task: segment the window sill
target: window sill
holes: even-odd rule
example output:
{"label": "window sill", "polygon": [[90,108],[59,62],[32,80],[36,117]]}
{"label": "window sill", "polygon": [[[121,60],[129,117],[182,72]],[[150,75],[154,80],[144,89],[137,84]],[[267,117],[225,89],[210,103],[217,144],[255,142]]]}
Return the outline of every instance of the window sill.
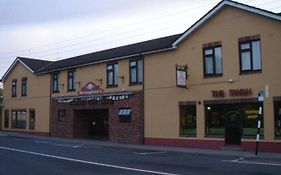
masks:
{"label": "window sill", "polygon": [[119,86],[117,85],[107,85],[106,89],[107,88],[117,88]]}
{"label": "window sill", "polygon": [[77,90],[75,89],[68,89],[67,92],[75,92]]}
{"label": "window sill", "polygon": [[55,94],[60,93],[60,91],[54,91],[51,93]]}
{"label": "window sill", "polygon": [[144,84],[142,82],[138,82],[134,83],[130,82],[129,86],[136,86]]}
{"label": "window sill", "polygon": [[246,75],[253,74],[257,74],[262,73],[262,70],[256,70],[242,71],[240,69],[240,75]]}
{"label": "window sill", "polygon": [[[242,135],[242,137],[240,138],[245,139],[256,139],[256,135]],[[264,136],[262,135],[260,135],[260,139],[264,139]]]}
{"label": "window sill", "polygon": [[183,137],[196,138],[196,134],[180,134],[179,137]]}
{"label": "window sill", "polygon": [[206,138],[225,138],[225,136],[223,135],[205,135]]}
{"label": "window sill", "polygon": [[218,78],[223,77],[223,74],[213,74],[211,75],[204,75],[204,79],[214,78]]}

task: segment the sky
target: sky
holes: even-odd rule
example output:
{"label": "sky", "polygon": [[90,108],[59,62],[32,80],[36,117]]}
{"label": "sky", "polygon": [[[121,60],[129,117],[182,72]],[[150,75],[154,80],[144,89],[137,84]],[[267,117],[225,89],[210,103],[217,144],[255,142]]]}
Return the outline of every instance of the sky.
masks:
{"label": "sky", "polygon": [[[116,0],[24,0],[0,0],[0,77],[2,77],[17,56],[48,60],[58,60],[93,52],[161,37],[182,33],[219,2],[221,0]],[[278,13],[281,13],[281,0],[239,0],[238,2],[246,4]]]}

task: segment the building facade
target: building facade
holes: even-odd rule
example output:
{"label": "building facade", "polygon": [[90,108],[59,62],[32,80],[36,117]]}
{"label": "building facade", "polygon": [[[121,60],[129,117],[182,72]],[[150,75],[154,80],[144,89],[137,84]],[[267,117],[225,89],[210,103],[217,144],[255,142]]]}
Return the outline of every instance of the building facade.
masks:
{"label": "building facade", "polygon": [[107,139],[114,142],[163,145],[202,148],[217,148],[230,145],[238,146],[248,150],[254,150],[258,124],[260,128],[259,137],[262,151],[281,152],[281,82],[277,80],[281,73],[279,69],[281,52],[279,48],[281,41],[281,19],[280,15],[231,1],[222,1],[185,32],[180,34],[98,52],[53,62],[23,58],[17,58],[2,79],[4,83],[4,103],[2,128],[8,131],[13,130],[46,134],[57,136],[102,139]]}
{"label": "building facade", "polygon": [[[194,147],[217,148],[227,145],[238,145],[249,150],[255,149],[258,118],[262,120],[260,134],[261,150],[268,151],[280,151],[280,97],[281,83],[276,79],[281,73],[278,68],[281,64],[278,46],[281,42],[281,25],[280,21],[262,15],[263,11],[246,7],[240,8],[241,3],[223,7],[219,4],[203,18],[195,24],[196,28],[191,28],[174,43],[178,48],[174,51],[151,55],[145,59],[145,73],[151,76],[146,76],[145,91],[145,143]],[[187,64],[187,88],[177,88],[175,82],[175,64],[183,66]],[[258,115],[260,107],[262,107],[262,115]],[[258,95],[265,98],[258,100]],[[159,77],[165,77],[160,82]]]}
{"label": "building facade", "polygon": [[3,97],[2,122],[2,129],[5,130],[31,132],[31,133],[35,132],[42,135],[48,135],[49,131],[50,101],[50,91],[49,86],[50,81],[48,75],[44,75],[39,77],[33,73],[42,66],[49,63],[48,61],[44,61],[30,60],[22,58],[17,58],[10,67],[4,76],[3,83],[4,87],[3,92]]}

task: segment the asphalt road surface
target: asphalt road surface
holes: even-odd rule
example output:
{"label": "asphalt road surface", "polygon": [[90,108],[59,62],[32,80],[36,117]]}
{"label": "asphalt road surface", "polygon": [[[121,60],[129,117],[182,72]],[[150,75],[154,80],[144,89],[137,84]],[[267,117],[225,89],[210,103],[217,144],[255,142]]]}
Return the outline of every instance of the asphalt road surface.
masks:
{"label": "asphalt road surface", "polygon": [[17,175],[21,174],[32,175],[122,175],[281,175],[281,158],[264,158],[251,156],[247,157],[241,157],[225,155],[212,155],[196,153],[186,153],[169,151],[165,151],[141,149],[118,147],[108,145],[80,144],[64,141],[66,140],[57,140],[28,138],[0,135],[0,175]]}

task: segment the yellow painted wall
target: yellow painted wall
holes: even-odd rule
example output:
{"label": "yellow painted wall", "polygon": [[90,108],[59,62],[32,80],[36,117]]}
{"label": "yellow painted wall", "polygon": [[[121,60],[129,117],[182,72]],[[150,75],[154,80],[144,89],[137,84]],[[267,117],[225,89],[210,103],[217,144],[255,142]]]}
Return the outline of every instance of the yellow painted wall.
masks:
{"label": "yellow painted wall", "polygon": [[[108,88],[106,87],[107,83],[107,77],[106,79],[107,71],[107,63],[102,63],[84,67],[76,68],[75,77],[76,75],[76,91],[74,92],[67,92],[67,70],[60,71],[60,83],[64,85],[60,87],[60,93],[53,93],[52,95],[53,97],[60,96],[68,96],[77,95],[79,90],[89,82],[93,82],[97,85],[101,86],[105,93],[108,92],[119,92],[124,90],[127,91],[138,91],[142,90],[142,85],[138,85],[130,86],[129,83],[129,59],[125,59],[123,60],[119,60],[118,63],[119,68],[118,69],[118,75],[121,77],[124,76],[124,83],[121,78],[118,79],[118,87],[112,87]],[[98,79],[102,79],[102,84],[97,80]]]}
{"label": "yellow painted wall", "polygon": [[[281,68],[281,51],[280,47],[281,39],[281,22],[264,17],[251,13],[230,7],[226,7],[197,30],[180,44],[176,50],[167,52],[150,55],[145,57],[145,137],[150,138],[184,138],[179,136],[179,101],[195,101],[197,102],[197,138],[204,139],[205,137],[204,100],[227,99],[234,99],[227,94],[224,98],[216,98],[212,97],[211,90],[224,90],[226,93],[229,89],[252,88],[252,96],[242,97],[235,98],[254,98],[260,90],[263,90],[267,84],[269,88],[269,97],[265,99],[264,106],[265,109],[264,114],[265,141],[274,141],[274,126],[273,105],[272,96],[281,96],[281,81],[278,80],[281,75],[280,66]],[[244,75],[240,75],[239,62],[238,37],[260,35],[262,58],[262,73]],[[203,71],[203,44],[217,41],[221,41],[222,45],[223,63],[223,76],[215,78],[204,78]],[[176,88],[175,64],[182,65],[187,64],[189,68],[188,89]],[[233,83],[228,82],[229,79],[234,79]],[[199,100],[202,104],[198,104]]]}
{"label": "yellow painted wall", "polygon": [[[50,99],[49,95],[50,89],[50,79],[49,75],[45,75],[37,76],[35,75],[23,65],[21,63],[17,63],[12,71],[8,75],[5,80],[4,85],[4,107],[3,112],[5,110],[9,110],[10,121],[9,123],[11,128],[11,110],[26,109],[27,113],[26,118],[26,125],[27,131],[44,132],[49,132],[49,125],[50,103]],[[29,109],[35,109],[35,130],[29,130]],[[23,77],[27,77],[27,96],[23,97],[21,95],[21,82]],[[12,97],[12,81],[17,78],[17,97]],[[1,128],[8,130],[4,126],[4,121]],[[8,129],[11,130],[18,130],[20,129]],[[3,115],[4,118],[4,112]]]}

